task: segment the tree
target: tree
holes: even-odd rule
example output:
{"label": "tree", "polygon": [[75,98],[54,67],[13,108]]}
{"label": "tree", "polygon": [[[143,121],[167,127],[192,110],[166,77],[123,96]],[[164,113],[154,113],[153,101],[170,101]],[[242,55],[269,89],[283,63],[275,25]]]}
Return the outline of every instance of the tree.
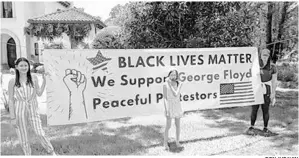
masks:
{"label": "tree", "polygon": [[121,14],[123,7],[123,6],[119,4],[117,5],[111,9],[110,13],[109,14],[111,18],[115,18]]}
{"label": "tree", "polygon": [[63,24],[59,23],[45,24],[40,24],[32,23],[25,29],[26,34],[33,36],[35,36],[38,38],[45,39],[51,41],[53,41],[55,37],[56,38],[61,37],[62,33],[66,33],[70,38],[71,48],[73,49],[77,47],[78,43],[82,42],[83,39],[88,36],[89,32],[90,32],[91,28],[90,24],[66,24],[68,23]]}
{"label": "tree", "polygon": [[101,30],[100,31],[96,36],[91,45],[93,49],[121,49],[125,48],[124,40],[122,39],[123,37],[121,33],[121,28],[116,26],[109,26]]}
{"label": "tree", "polygon": [[[284,55],[283,53],[287,52],[291,52],[298,49],[298,3],[296,2],[267,2],[266,5],[268,9],[263,11],[267,13],[267,25],[265,26],[267,30],[267,38],[266,43],[268,44],[267,47],[271,52],[271,56],[272,58],[274,63],[276,62],[279,57]],[[292,33],[289,32],[291,31]]]}
{"label": "tree", "polygon": [[126,3],[125,5],[121,5],[119,4],[112,8],[109,15],[110,16],[106,21],[105,19],[105,24],[107,24],[109,26],[118,26],[123,27],[124,22],[128,20],[132,17],[130,14],[130,8],[135,6],[134,5],[134,4],[130,2],[131,3]]}
{"label": "tree", "polygon": [[[298,47],[297,41],[298,31],[298,6],[296,2],[131,2],[124,5],[119,5],[112,9],[109,21],[114,25],[120,26],[122,29],[121,35],[124,48],[194,48],[217,47],[231,47],[254,46],[260,48],[267,47],[274,53],[272,57],[282,52],[281,49],[292,47],[293,50]],[[282,44],[278,47],[273,48],[272,42],[284,40],[292,37],[292,41]]]}
{"label": "tree", "polygon": [[238,13],[241,3],[239,2],[135,2],[133,7],[130,8],[131,20],[126,20],[124,25],[125,29],[129,31],[130,35],[128,40],[130,48],[168,48],[170,47],[175,48],[198,47],[218,47],[241,46],[248,46],[252,44],[250,37],[251,32],[249,26],[246,22],[246,20],[251,18]]}

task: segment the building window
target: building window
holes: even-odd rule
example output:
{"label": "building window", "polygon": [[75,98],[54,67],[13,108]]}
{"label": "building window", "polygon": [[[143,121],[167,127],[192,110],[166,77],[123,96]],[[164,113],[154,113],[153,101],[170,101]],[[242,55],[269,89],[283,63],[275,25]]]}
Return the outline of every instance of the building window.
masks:
{"label": "building window", "polygon": [[13,18],[13,9],[12,2],[0,2],[2,3],[1,10],[2,8],[1,17],[4,18]]}
{"label": "building window", "polygon": [[39,54],[39,48],[38,43],[34,43],[35,55],[36,56],[40,55]]}

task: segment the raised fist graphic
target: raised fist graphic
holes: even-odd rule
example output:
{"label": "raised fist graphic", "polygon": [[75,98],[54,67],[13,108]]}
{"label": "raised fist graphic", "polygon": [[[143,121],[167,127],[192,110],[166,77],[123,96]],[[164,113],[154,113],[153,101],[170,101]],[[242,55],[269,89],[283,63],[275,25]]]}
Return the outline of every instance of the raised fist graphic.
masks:
{"label": "raised fist graphic", "polygon": [[66,69],[65,73],[65,77],[63,78],[63,82],[64,82],[69,91],[69,115],[68,119],[71,120],[74,114],[77,117],[75,118],[79,118],[86,117],[84,118],[88,119],[88,117],[85,103],[84,92],[86,88],[87,80],[84,74],[83,74],[79,71],[72,69]]}

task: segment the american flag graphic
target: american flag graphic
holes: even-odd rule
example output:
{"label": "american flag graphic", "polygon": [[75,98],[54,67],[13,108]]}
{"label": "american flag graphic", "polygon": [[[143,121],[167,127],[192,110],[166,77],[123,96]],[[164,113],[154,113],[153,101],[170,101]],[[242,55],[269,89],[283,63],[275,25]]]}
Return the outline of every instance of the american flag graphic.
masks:
{"label": "american flag graphic", "polygon": [[252,82],[248,81],[250,82],[246,82],[228,83],[220,84],[220,105],[232,104],[247,103],[255,102],[254,94],[253,91]]}
{"label": "american flag graphic", "polygon": [[97,54],[94,58],[87,58],[88,61],[94,66],[93,69],[94,70],[98,70],[96,69],[102,68],[102,70],[107,72],[107,68],[106,65],[107,65],[109,60],[111,60],[111,58],[104,57],[100,51],[100,49]]}

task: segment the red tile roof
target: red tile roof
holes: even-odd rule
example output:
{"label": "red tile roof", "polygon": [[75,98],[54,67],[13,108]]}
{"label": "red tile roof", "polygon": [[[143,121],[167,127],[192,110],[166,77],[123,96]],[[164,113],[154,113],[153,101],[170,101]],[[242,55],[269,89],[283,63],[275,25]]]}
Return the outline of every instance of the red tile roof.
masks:
{"label": "red tile roof", "polygon": [[77,8],[69,8],[71,9],[61,10],[48,14],[32,18],[27,21],[29,23],[90,23],[99,24],[103,27],[106,27],[106,25],[99,19],[91,15],[86,13],[82,10]]}

